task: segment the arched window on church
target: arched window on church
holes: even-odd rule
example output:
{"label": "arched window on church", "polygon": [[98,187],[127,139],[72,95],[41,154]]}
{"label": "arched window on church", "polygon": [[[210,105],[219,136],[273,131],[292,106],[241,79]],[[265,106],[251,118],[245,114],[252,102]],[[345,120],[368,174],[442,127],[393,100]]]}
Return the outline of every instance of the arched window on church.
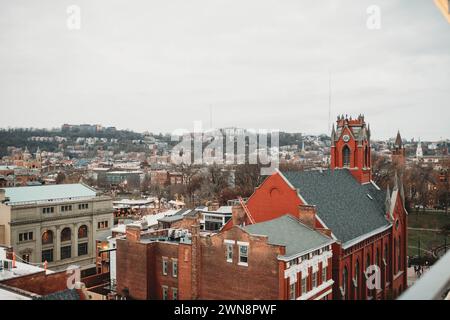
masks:
{"label": "arched window on church", "polygon": [[386,242],[384,250],[384,257],[386,264],[386,282],[388,282],[390,270],[390,266],[389,251],[388,245]]}
{"label": "arched window on church", "polygon": [[344,267],[343,274],[343,283],[342,287],[343,291],[343,297],[346,301],[348,298],[348,272],[347,267]]}
{"label": "arched window on church", "polygon": [[360,298],[360,292],[359,279],[360,269],[359,262],[357,259],[355,266],[355,277],[356,289],[355,287],[356,293],[356,299],[359,300]]}
{"label": "arched window on church", "polygon": [[[367,253],[366,260],[366,267],[365,272],[366,274],[369,267],[371,264],[371,260],[370,253]],[[366,284],[366,294],[368,298],[370,295],[370,290],[367,285],[367,282],[365,282]]]}
{"label": "arched window on church", "polygon": [[399,235],[398,240],[398,271],[399,273],[402,269],[402,265],[401,252],[402,251],[401,248],[401,239]]}
{"label": "arched window on church", "polygon": [[351,163],[350,157],[351,153],[350,149],[346,144],[343,148],[343,166],[346,167],[350,167]]}
{"label": "arched window on church", "polygon": [[365,149],[365,166],[366,168],[370,167],[370,155],[368,146],[366,146]]}
{"label": "arched window on church", "polygon": [[394,274],[397,274],[398,270],[398,259],[397,261],[398,253],[398,240],[396,239],[394,239],[394,262],[393,260],[394,268]]}

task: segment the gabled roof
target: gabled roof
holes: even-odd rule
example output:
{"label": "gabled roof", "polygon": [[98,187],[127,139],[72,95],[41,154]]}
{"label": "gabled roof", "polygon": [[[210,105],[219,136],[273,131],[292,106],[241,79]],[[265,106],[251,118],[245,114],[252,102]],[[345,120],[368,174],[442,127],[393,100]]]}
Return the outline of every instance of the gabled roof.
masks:
{"label": "gabled roof", "polygon": [[249,233],[255,235],[267,236],[269,244],[285,246],[286,250],[285,257],[289,257],[330,244],[335,241],[321,233],[306,226],[291,215],[287,214],[272,220],[245,226],[243,229]]}
{"label": "gabled roof", "polygon": [[352,175],[348,169],[341,170],[310,171],[296,172],[282,172],[288,181],[295,187],[308,204],[317,206],[317,214],[342,244],[370,233],[375,230],[390,224],[385,217],[385,210],[384,206],[385,194],[371,183],[361,185]]}

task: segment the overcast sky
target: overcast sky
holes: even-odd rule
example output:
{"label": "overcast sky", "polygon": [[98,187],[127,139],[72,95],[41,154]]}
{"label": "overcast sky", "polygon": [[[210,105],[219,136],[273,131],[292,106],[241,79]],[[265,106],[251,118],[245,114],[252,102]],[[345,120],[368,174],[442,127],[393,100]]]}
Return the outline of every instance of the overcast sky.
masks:
{"label": "overcast sky", "polygon": [[[209,128],[211,107],[214,127],[235,126],[239,127],[275,129],[315,134],[328,132],[329,71],[332,85],[332,120],[339,114],[357,115],[363,112],[370,123],[374,138],[394,137],[399,128],[405,138],[437,139],[450,137],[450,25],[430,0],[333,0],[238,0],[169,0],[161,1],[141,0],[42,0],[36,1],[0,0],[0,127],[58,127],[64,123],[94,123],[137,131],[170,132],[178,128],[192,129],[194,120],[200,120]],[[81,10],[81,30],[70,30],[67,26],[67,8],[76,4]],[[369,5],[377,5],[381,10],[381,30],[372,30],[367,27]]]}

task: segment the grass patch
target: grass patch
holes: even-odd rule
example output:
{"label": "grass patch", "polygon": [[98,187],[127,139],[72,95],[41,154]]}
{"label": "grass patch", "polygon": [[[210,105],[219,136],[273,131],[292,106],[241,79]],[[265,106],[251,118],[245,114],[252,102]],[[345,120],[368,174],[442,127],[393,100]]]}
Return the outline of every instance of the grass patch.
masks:
{"label": "grass patch", "polygon": [[444,226],[450,224],[450,215],[445,215],[445,213],[417,213],[413,212],[408,215],[408,227],[418,228],[435,229],[440,229]]}
{"label": "grass patch", "polygon": [[[418,248],[410,248],[413,247],[419,247],[419,238],[420,240],[421,255],[424,255],[426,253],[424,250],[432,251],[432,249],[438,246],[445,244],[445,239],[444,235],[439,233],[430,231],[426,231],[408,230],[408,255],[413,256],[418,255]],[[447,244],[450,244],[450,236],[447,236]]]}

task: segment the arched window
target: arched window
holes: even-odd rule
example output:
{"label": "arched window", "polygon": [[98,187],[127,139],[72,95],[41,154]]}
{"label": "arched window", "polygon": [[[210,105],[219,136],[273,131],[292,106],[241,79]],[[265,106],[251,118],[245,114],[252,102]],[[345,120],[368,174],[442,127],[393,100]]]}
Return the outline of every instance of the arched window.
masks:
{"label": "arched window", "polygon": [[356,299],[360,299],[360,293],[359,295],[360,290],[359,287],[359,283],[360,267],[359,262],[357,259],[355,266],[355,274],[356,292]]}
{"label": "arched window", "polygon": [[366,146],[365,149],[365,166],[366,168],[370,167],[370,155],[368,146]]}
{"label": "arched window", "polygon": [[78,232],[78,238],[80,239],[89,237],[88,236],[88,229],[86,225],[83,225],[79,227]]}
{"label": "arched window", "polygon": [[[371,262],[370,253],[367,253],[366,260],[365,272],[366,274],[369,267],[371,264]],[[368,298],[370,295],[370,290],[367,285],[367,282],[365,282],[366,284],[366,291],[367,289],[366,294]]]}
{"label": "arched window", "polygon": [[61,242],[70,241],[71,239],[71,229],[69,228],[64,228],[61,232]]}
{"label": "arched window", "polygon": [[398,271],[402,270],[402,242],[400,238],[400,236],[398,236],[397,254],[398,264]]}
{"label": "arched window", "polygon": [[380,258],[379,249],[377,248],[376,250],[375,263],[377,267],[380,267]]}
{"label": "arched window", "polygon": [[351,152],[349,147],[346,144],[343,148],[343,166],[346,167],[350,167],[351,164],[350,157]]}
{"label": "arched window", "polygon": [[46,230],[42,235],[42,245],[54,244],[53,243],[53,232],[50,230]]}
{"label": "arched window", "polygon": [[394,239],[394,262],[393,260],[394,268],[394,273],[395,275],[398,271],[398,264],[397,260],[398,254],[397,255],[398,249],[398,243],[397,239]]}
{"label": "arched window", "polygon": [[344,267],[343,274],[343,284],[342,286],[344,298],[346,301],[348,297],[348,279],[348,272],[347,267]]}

